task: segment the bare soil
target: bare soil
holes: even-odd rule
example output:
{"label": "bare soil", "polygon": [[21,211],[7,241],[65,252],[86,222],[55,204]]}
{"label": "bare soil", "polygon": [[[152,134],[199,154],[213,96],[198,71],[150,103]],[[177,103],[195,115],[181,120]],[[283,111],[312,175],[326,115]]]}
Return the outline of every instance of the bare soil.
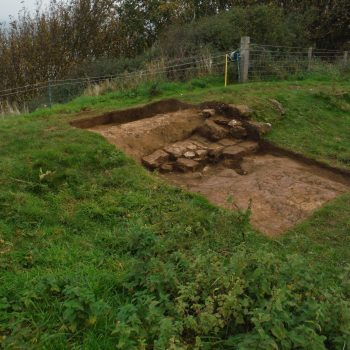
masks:
{"label": "bare soil", "polygon": [[[159,167],[161,177],[172,184],[203,195],[211,202],[220,206],[234,210],[247,208],[251,199],[252,203],[252,225],[269,236],[277,235],[291,228],[308,217],[317,209],[339,195],[348,191],[350,187],[350,177],[335,169],[331,169],[304,158],[272,149],[262,142],[256,143],[256,135],[249,140],[249,135],[236,138],[236,134],[227,136],[222,126],[230,120],[229,109],[219,103],[216,110],[217,114],[214,118],[203,117],[202,108],[183,104],[178,101],[167,101],[133,109],[111,113],[98,117],[75,121],[73,125],[98,133],[138,161],[143,160],[145,156],[158,160],[172,156],[180,150],[182,154],[173,159],[171,163],[163,163]],[[222,139],[213,141],[208,134],[208,128],[201,136],[199,131],[205,124],[210,126],[215,123],[215,136],[222,131],[225,135]],[[219,152],[219,157],[209,158],[210,153]]]}
{"label": "bare soil", "polygon": [[208,198],[210,202],[229,209],[247,209],[250,198],[252,201],[252,216],[251,221],[253,226],[269,236],[277,235],[291,228],[308,217],[317,209],[327,202],[349,190],[349,186],[337,181],[335,177],[322,171],[317,174],[317,168],[303,164],[293,159],[266,154],[256,154],[245,157],[241,165],[246,174],[241,176],[234,170],[218,165],[209,166],[205,173],[189,173],[185,174],[177,173],[162,174],[165,179],[174,184],[203,195]]}
{"label": "bare soil", "polygon": [[162,148],[167,145],[187,138],[202,124],[204,119],[199,115],[197,110],[189,109],[166,114],[160,114],[153,117],[139,120],[123,124],[107,124],[95,126],[89,129],[102,135],[111,143],[122,149],[128,154],[140,161],[143,156],[151,153],[158,149]]}

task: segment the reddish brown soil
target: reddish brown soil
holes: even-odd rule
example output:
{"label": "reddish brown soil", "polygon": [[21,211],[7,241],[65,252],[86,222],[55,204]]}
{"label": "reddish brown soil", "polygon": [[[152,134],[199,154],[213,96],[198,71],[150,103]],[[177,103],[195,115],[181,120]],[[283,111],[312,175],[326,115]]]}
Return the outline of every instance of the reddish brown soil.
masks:
{"label": "reddish brown soil", "polygon": [[89,129],[98,133],[105,137],[108,141],[124,151],[138,160],[140,160],[142,156],[147,155],[171,143],[188,138],[198,126],[202,124],[204,119],[199,115],[197,110],[191,109],[165,114],[160,114],[153,117],[122,124],[112,125],[114,124],[98,125]]}
{"label": "reddish brown soil", "polygon": [[[253,226],[270,236],[279,234],[291,228],[311,215],[313,211],[317,209],[340,194],[348,191],[350,186],[349,175],[341,174],[337,170],[327,169],[313,161],[309,161],[297,156],[278,154],[275,149],[272,155],[265,144],[260,153],[245,155],[239,168],[231,169],[225,166],[231,166],[223,161],[216,164],[209,164],[199,173],[191,173],[172,172],[159,175],[169,182],[205,196],[213,203],[226,208],[235,209],[240,208],[245,210],[252,199],[252,222]],[[74,122],[75,126],[86,128],[103,136],[110,142],[139,161],[142,157],[176,142],[187,139],[197,140],[205,144],[206,140],[193,134],[194,130],[203,124],[204,119],[196,108],[176,102],[167,101],[163,104],[157,103],[141,108],[111,113],[101,116]],[[225,138],[223,143],[228,142]]]}
{"label": "reddish brown soil", "polygon": [[[186,173],[188,174],[172,173],[162,175],[167,181],[191,191],[199,193],[208,198],[210,202],[228,208],[233,208],[247,209],[250,199],[252,199],[252,222],[253,226],[266,234],[271,236],[279,234],[291,228],[311,215],[313,211],[319,208],[325,203],[333,199],[340,194],[349,190],[348,186],[339,182],[331,175],[321,171],[322,176],[318,175],[315,168],[285,157],[278,157],[271,155],[256,154],[245,157],[241,166],[248,174],[240,175],[234,170],[215,165],[210,167],[205,173],[200,174]],[[233,201],[227,201],[231,196]]]}

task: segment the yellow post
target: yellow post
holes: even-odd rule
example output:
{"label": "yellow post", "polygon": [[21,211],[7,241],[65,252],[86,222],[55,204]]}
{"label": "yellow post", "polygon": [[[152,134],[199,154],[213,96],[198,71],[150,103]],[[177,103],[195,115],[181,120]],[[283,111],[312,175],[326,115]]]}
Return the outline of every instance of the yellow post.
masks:
{"label": "yellow post", "polygon": [[225,87],[227,86],[228,80],[228,54],[226,54],[225,59]]}

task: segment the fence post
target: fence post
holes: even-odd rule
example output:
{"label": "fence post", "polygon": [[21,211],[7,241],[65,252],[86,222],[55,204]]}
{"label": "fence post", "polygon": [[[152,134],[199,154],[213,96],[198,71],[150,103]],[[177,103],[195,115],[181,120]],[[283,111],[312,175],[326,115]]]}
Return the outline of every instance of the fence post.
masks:
{"label": "fence post", "polygon": [[344,54],[344,65],[346,68],[348,61],[348,51],[345,51]]}
{"label": "fence post", "polygon": [[246,36],[242,37],[241,36],[240,53],[240,82],[244,83],[248,81],[249,69],[249,64],[250,44],[250,37]]}
{"label": "fence post", "polygon": [[311,69],[312,58],[313,52],[313,48],[311,47],[309,47],[308,52],[308,71],[312,70]]}
{"label": "fence post", "polygon": [[52,90],[51,83],[51,79],[49,79],[48,82],[48,89],[49,105],[50,110],[52,107]]}
{"label": "fence post", "polygon": [[224,72],[225,76],[224,80],[225,82],[225,87],[227,87],[228,79],[228,54],[226,54],[225,57],[225,74]]}

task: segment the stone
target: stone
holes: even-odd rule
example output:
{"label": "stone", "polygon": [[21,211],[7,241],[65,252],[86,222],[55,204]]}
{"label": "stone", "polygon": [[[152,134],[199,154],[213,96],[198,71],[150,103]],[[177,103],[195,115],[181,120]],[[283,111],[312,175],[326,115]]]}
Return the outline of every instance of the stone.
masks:
{"label": "stone", "polygon": [[239,121],[235,119],[231,119],[233,120],[229,121],[227,125],[231,127],[243,126],[241,125],[243,124]]}
{"label": "stone", "polygon": [[197,147],[193,142],[189,141],[181,141],[165,147],[164,150],[168,153],[170,154],[171,158],[175,160],[176,159],[183,156],[183,154],[189,150],[193,150],[197,149]]}
{"label": "stone", "polygon": [[189,151],[185,152],[183,156],[186,158],[191,159],[196,157],[196,153],[192,151]]}
{"label": "stone", "polygon": [[217,142],[221,145],[228,147],[228,146],[232,146],[242,141],[240,140],[239,140],[231,138],[227,138],[220,140]]}
{"label": "stone", "polygon": [[209,120],[207,119],[204,124],[200,127],[197,130],[200,135],[206,137],[211,140],[216,141],[226,137],[229,135],[229,130],[221,126],[216,124],[213,120]]}
{"label": "stone", "polygon": [[245,105],[236,105],[236,107],[238,110],[241,117],[248,118],[252,115],[253,111],[249,106]]}
{"label": "stone", "polygon": [[213,119],[212,120],[217,124],[223,126],[227,126],[230,121],[230,120],[224,117],[217,117]]}
{"label": "stone", "polygon": [[269,100],[273,105],[276,110],[281,114],[279,115],[285,115],[285,110],[283,106],[280,102],[275,99],[269,99]]}
{"label": "stone", "polygon": [[229,122],[228,126],[230,127],[230,133],[233,137],[240,138],[245,138],[247,135],[247,131],[245,127],[244,127],[242,123],[234,119],[233,120]]}
{"label": "stone", "polygon": [[207,143],[202,142],[204,141],[200,142],[195,140],[191,140],[192,143],[196,146],[196,150],[198,149],[207,150]]}
{"label": "stone", "polygon": [[204,109],[201,111],[201,115],[206,118],[209,118],[215,116],[216,112],[214,109]]}
{"label": "stone", "polygon": [[174,144],[166,147],[164,149],[169,155],[170,153],[171,158],[175,159],[181,157],[185,150],[185,149],[182,148]]}
{"label": "stone", "polygon": [[208,150],[200,149],[196,151],[196,155],[201,159],[206,158],[204,157],[208,154]]}
{"label": "stone", "polygon": [[259,144],[257,142],[251,141],[245,141],[240,143],[239,142],[239,146],[245,149],[246,153],[246,154],[251,153],[252,153],[256,152],[259,148]]}
{"label": "stone", "polygon": [[163,172],[172,172],[173,170],[173,164],[169,163],[164,163],[166,164],[162,164],[160,167],[160,170]]}
{"label": "stone", "polygon": [[185,172],[189,172],[189,171],[193,172],[197,171],[200,167],[200,163],[191,159],[183,158],[179,158],[176,163],[175,166],[178,170]]}
{"label": "stone", "polygon": [[235,146],[230,146],[225,148],[222,153],[223,157],[227,159],[241,159],[242,157],[245,153],[246,152],[244,148],[239,145],[233,145]]}
{"label": "stone", "polygon": [[186,148],[191,151],[193,151],[197,149],[198,148],[197,145],[196,145],[193,143],[189,144],[188,145]]}
{"label": "stone", "polygon": [[248,133],[251,137],[255,139],[259,139],[261,136],[265,134],[271,130],[272,126],[270,123],[259,122],[253,121],[249,121],[246,126],[246,129]]}
{"label": "stone", "polygon": [[210,167],[211,166],[207,165],[203,168],[203,173],[208,173],[210,171]]}
{"label": "stone", "polygon": [[230,134],[235,137],[239,138],[243,138],[247,136],[247,132],[241,121],[234,119],[228,123],[228,125],[230,128]]}
{"label": "stone", "polygon": [[230,104],[229,107],[233,110],[234,114],[239,116],[240,117],[247,119],[248,118],[252,115],[253,110],[246,105],[236,105]]}
{"label": "stone", "polygon": [[208,155],[213,158],[216,159],[220,158],[221,154],[222,156],[222,151],[224,150],[224,146],[223,146],[219,144],[214,143],[208,146]]}
{"label": "stone", "polygon": [[157,168],[162,164],[168,161],[169,159],[169,154],[166,152],[162,150],[158,150],[153,153],[149,155],[142,158],[142,163],[149,168],[153,169]]}

